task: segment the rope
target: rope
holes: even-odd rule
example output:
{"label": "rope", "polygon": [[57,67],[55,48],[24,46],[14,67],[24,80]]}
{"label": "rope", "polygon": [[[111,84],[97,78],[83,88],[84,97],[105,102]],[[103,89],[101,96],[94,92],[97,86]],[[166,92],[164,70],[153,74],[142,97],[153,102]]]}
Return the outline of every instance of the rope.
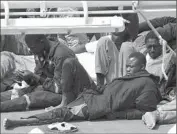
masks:
{"label": "rope", "polygon": [[[160,43],[161,44],[163,49],[162,50],[162,72],[164,76],[165,80],[168,80],[168,76],[166,75],[164,66],[165,60],[164,62],[165,58],[164,60],[166,53],[166,48],[167,46],[169,50],[172,51],[175,56],[176,56],[176,54],[167,44],[167,43],[161,36],[154,27],[149,20],[145,17],[141,11],[142,10],[137,9],[137,4],[133,3],[132,2],[133,10],[134,10],[140,14],[147,23],[148,25],[152,30],[158,38]],[[136,8],[135,6],[136,4]]]}

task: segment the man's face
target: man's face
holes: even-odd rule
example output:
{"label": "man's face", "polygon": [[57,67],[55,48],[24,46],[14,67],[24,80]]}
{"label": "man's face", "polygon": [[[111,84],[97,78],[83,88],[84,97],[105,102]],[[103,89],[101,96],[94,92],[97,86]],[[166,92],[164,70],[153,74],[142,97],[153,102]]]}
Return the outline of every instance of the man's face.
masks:
{"label": "man's face", "polygon": [[121,46],[121,45],[123,41],[124,35],[124,31],[122,32],[116,32],[112,33],[112,37],[114,42],[116,45],[117,46]]}
{"label": "man's face", "polygon": [[126,68],[127,74],[125,75],[130,75],[138,72],[142,69],[142,65],[140,65],[138,61],[135,57],[130,57],[132,58],[128,58],[126,64]]}
{"label": "man's face", "polygon": [[155,59],[161,55],[162,51],[162,47],[157,39],[149,38],[146,43],[146,45],[147,51],[152,59]]}
{"label": "man's face", "polygon": [[43,54],[44,48],[44,44],[40,43],[35,43],[37,42],[33,40],[27,43],[27,44],[31,51],[33,53],[37,55],[39,55]]}

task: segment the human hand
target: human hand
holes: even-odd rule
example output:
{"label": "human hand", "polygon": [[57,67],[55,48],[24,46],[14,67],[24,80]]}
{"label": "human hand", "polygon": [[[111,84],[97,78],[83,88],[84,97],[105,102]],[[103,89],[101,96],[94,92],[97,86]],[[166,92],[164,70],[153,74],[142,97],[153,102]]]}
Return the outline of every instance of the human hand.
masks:
{"label": "human hand", "polygon": [[162,45],[167,45],[167,41],[162,38],[160,38],[159,43]]}
{"label": "human hand", "polygon": [[27,70],[22,70],[24,71],[18,70],[16,73],[17,77],[21,79],[26,81],[27,80],[31,77],[32,77],[33,73],[31,71]]}

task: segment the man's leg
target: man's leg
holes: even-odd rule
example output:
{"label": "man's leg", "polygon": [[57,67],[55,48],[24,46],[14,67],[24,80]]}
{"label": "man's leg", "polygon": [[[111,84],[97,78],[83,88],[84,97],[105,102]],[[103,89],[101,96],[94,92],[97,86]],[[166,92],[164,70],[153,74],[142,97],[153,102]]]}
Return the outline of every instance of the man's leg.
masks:
{"label": "man's leg", "polygon": [[156,125],[156,123],[161,124],[172,124],[176,123],[176,111],[156,111],[158,110],[151,112],[146,112],[142,117],[143,122],[144,122],[149,129],[153,129]]}
{"label": "man's leg", "polygon": [[175,111],[176,109],[176,99],[172,100],[172,101],[158,107],[157,109],[160,111]]}
{"label": "man's leg", "polygon": [[29,109],[40,108],[45,108],[51,106],[55,106],[59,104],[60,104],[61,100],[61,95],[46,91],[35,91],[37,92],[33,92],[29,94],[26,94],[18,98],[12,100],[4,101],[6,102],[1,102],[1,112],[8,112],[17,111],[21,111],[31,108]]}
{"label": "man's leg", "polygon": [[88,107],[82,102],[82,98],[75,101],[70,105],[74,107],[66,108],[68,107],[59,108],[52,110],[48,112],[43,113],[34,115],[27,118],[22,118],[18,120],[15,120],[5,119],[3,124],[6,130],[7,129],[13,127],[23,126],[30,125],[39,125],[52,123],[66,121],[76,120],[80,120],[87,119],[88,117]]}
{"label": "man's leg", "polygon": [[[0,101],[3,102],[9,100],[11,100],[12,91],[10,90],[3,92],[0,93]],[[29,87],[16,90],[17,91],[19,96],[23,96],[24,94],[31,93],[35,87],[33,86],[31,86]]]}
{"label": "man's leg", "polygon": [[4,91],[6,92],[1,92],[0,95],[0,100],[1,102],[6,101],[11,99],[11,96],[12,92],[10,91]]}
{"label": "man's leg", "polygon": [[3,102],[1,102],[1,107],[0,111],[3,112],[8,112],[17,111],[21,111],[26,110],[27,103],[25,98],[23,95],[22,97],[16,98],[12,100],[8,100]]}
{"label": "man's leg", "polygon": [[59,109],[55,109],[51,111],[39,114],[34,115],[27,118],[22,118],[18,120],[14,120],[6,119],[4,121],[4,127],[7,129],[13,127],[23,126],[30,125],[40,125],[53,123],[57,122],[68,121],[72,120],[72,119],[74,115],[68,110],[70,109],[64,108],[57,108]]}
{"label": "man's leg", "polygon": [[176,100],[174,100],[170,102],[163,105],[158,108],[158,110],[151,112],[146,112],[142,117],[143,122],[146,124],[149,129],[153,129],[156,125],[156,123],[163,124],[167,124],[176,123]]}
{"label": "man's leg", "polygon": [[61,77],[61,81],[60,84],[61,82],[62,95],[62,99],[61,104],[57,107],[59,108],[65,106],[71,102],[76,99],[77,96],[75,95],[73,89],[74,91],[73,87],[75,87],[72,85],[76,84],[74,82],[74,70],[76,67],[73,61],[75,60],[73,58],[69,58],[67,59],[63,62],[62,71]]}
{"label": "man's leg", "polygon": [[36,91],[28,95],[30,101],[28,106],[29,106],[30,109],[35,109],[44,108],[52,106],[56,106],[60,104],[61,102],[61,94],[59,94],[47,91]]}

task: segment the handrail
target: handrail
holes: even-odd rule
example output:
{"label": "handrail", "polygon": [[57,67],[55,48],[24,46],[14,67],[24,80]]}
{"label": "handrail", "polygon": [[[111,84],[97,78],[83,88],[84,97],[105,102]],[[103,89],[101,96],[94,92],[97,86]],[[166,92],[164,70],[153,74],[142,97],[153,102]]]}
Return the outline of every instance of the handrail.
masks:
{"label": "handrail", "polygon": [[9,16],[9,8],[8,1],[2,1],[3,6],[4,4],[5,14],[5,26],[9,25],[8,24]]}
{"label": "handrail", "polygon": [[46,5],[45,1],[40,1],[40,16],[42,17],[46,17],[47,16],[46,12],[47,8],[46,10]]}
{"label": "handrail", "polygon": [[83,6],[84,16],[85,24],[87,24],[88,18],[88,8],[87,1],[81,1]]}
{"label": "handrail", "polygon": [[[138,11],[134,10],[136,11],[132,10],[110,10],[106,11],[88,11],[88,14],[118,14],[122,13],[120,14],[127,13],[134,13]],[[76,11],[60,12],[47,12],[46,10],[45,14],[48,15],[60,15],[64,14],[68,15],[73,14],[84,14],[84,11]],[[176,8],[172,9],[171,8],[167,8],[165,9],[141,9],[141,12],[147,13],[150,12],[165,12],[163,11],[170,12],[175,12],[176,10]],[[9,15],[12,16],[21,16],[36,15],[41,15],[41,13],[39,12],[10,12]],[[3,16],[6,14],[2,12],[0,15]]]}
{"label": "handrail", "polygon": [[[98,1],[87,1],[88,7],[105,7],[122,6],[132,6],[132,5],[131,1]],[[9,6],[11,9],[15,9],[32,8],[40,8],[40,1],[8,1],[9,2]],[[45,1],[47,8],[53,8],[64,7],[68,7],[69,4],[69,7],[83,7],[82,3],[79,1]],[[139,6],[143,8],[146,7],[150,7],[148,8],[155,7],[160,7],[167,8],[173,6],[175,6],[174,9],[176,6],[176,1],[152,1],[154,2],[148,1],[139,1]],[[3,9],[3,8],[4,7],[0,8]],[[3,2],[2,0],[1,2]]]}

